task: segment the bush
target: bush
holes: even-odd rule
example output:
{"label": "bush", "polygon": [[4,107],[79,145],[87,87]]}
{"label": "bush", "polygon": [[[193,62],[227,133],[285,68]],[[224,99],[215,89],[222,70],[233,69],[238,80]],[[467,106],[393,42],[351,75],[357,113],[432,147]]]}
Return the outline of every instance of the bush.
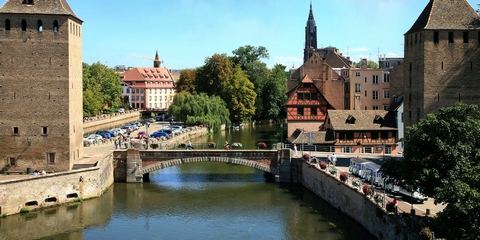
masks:
{"label": "bush", "polygon": [[342,172],[339,177],[342,182],[343,182],[347,181],[348,177],[347,173],[346,172]]}
{"label": "bush", "polygon": [[150,143],[150,147],[153,149],[157,149],[159,146],[160,145],[156,143],[152,143],[151,145]]}
{"label": "bush", "polygon": [[331,167],[330,170],[329,170],[332,175],[335,175],[337,173],[337,169],[335,167]]}
{"label": "bush", "polygon": [[424,240],[430,240],[432,237],[432,232],[428,227],[424,227],[424,229],[423,227],[419,234],[421,239]]}
{"label": "bush", "polygon": [[326,169],[327,165],[326,162],[322,161],[322,163],[321,161],[319,165],[321,169]]}
{"label": "bush", "polygon": [[30,212],[30,209],[28,208],[24,208],[26,207],[20,209],[20,213],[26,213]]}

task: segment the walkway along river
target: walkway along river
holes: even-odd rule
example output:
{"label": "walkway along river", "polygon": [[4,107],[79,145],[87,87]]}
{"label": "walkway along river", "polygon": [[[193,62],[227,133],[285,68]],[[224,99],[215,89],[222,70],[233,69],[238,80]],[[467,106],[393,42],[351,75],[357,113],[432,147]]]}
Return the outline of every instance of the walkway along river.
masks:
{"label": "walkway along river", "polygon": [[[135,184],[116,183],[99,198],[87,200],[80,204],[67,205],[45,209],[24,214],[13,215],[0,219],[0,239],[226,239],[375,239],[358,224],[300,185],[283,185],[265,182],[262,171],[247,167],[223,163],[191,163],[162,169],[151,174],[149,183]],[[262,132],[267,128],[276,129],[269,126],[257,126],[258,132]]]}

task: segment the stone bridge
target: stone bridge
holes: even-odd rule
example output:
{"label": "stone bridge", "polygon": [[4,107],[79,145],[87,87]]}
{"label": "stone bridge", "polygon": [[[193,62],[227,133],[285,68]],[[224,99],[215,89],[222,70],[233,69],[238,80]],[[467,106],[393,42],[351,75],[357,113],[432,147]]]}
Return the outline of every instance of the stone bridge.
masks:
{"label": "stone bridge", "polygon": [[291,158],[290,149],[272,150],[141,150],[133,149],[114,151],[114,161],[115,163],[114,176],[116,182],[142,182],[149,179],[149,173],[171,166],[196,162],[222,162],[243,165],[264,171],[274,175],[278,182],[291,182],[291,177],[290,168]]}

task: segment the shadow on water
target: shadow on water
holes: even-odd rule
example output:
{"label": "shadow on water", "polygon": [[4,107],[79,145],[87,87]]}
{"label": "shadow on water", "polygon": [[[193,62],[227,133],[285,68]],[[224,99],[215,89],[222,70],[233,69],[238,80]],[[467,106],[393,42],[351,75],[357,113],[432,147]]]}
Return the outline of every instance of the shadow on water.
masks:
{"label": "shadow on water", "polygon": [[358,223],[338,210],[306,188],[299,184],[282,183],[278,185],[287,194],[293,194],[292,200],[301,201],[300,207],[311,208],[310,214],[315,214],[319,216],[318,222],[322,224],[326,223],[330,226],[330,230],[342,233],[346,237],[343,239],[376,240],[378,239],[369,233]]}

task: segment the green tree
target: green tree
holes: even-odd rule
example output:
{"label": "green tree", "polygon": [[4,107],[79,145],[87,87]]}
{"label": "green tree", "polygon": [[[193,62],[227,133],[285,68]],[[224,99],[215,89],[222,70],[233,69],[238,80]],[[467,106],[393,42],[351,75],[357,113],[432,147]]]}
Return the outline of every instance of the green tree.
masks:
{"label": "green tree", "polygon": [[260,59],[264,58],[268,59],[269,55],[268,51],[265,47],[261,46],[257,47],[254,47],[250,45],[245,45],[247,46],[241,47],[233,51],[232,50],[233,56],[232,55],[231,60],[235,65],[240,64],[242,70],[247,71],[248,71],[248,64],[260,61]]}
{"label": "green tree", "polygon": [[196,92],[195,82],[197,78],[196,71],[197,70],[190,69],[186,69],[182,71],[181,70],[179,79],[175,84],[175,89],[176,93],[185,92],[193,93]]}
{"label": "green tree", "polygon": [[230,125],[229,116],[230,114],[224,101],[219,96],[209,96],[204,93],[196,94],[191,94],[187,92],[182,92],[175,95],[172,105],[169,108],[169,113],[173,115],[175,118],[188,124],[194,124],[207,123],[209,131],[213,130],[214,132],[221,130],[221,125],[225,124]]}
{"label": "green tree", "polygon": [[233,51],[232,50],[233,56],[230,58],[234,65],[240,65],[241,67],[246,73],[247,78],[254,84],[254,89],[257,95],[255,102],[255,106],[256,110],[254,119],[261,119],[261,116],[265,116],[264,112],[265,110],[262,99],[264,99],[263,95],[264,91],[264,87],[267,80],[271,72],[270,71],[265,63],[261,62],[262,58],[268,59],[269,55],[268,51],[264,46],[255,47],[248,45],[237,49]]}
{"label": "green tree", "polygon": [[[84,113],[89,115],[98,113],[102,108],[107,109],[111,107],[115,108],[121,106],[121,97],[122,89],[120,76],[115,70],[108,68],[108,67],[97,62],[91,65],[83,63],[83,90],[84,94],[87,93],[86,98],[84,95]],[[97,107],[101,105],[101,108]]]}
{"label": "green tree", "polygon": [[[377,62],[370,60],[368,60],[367,63],[367,68],[370,68],[375,69],[379,68],[379,66]],[[360,68],[361,66],[361,62],[357,62],[355,64],[354,62],[354,66],[357,68]]]}
{"label": "green tree", "polygon": [[236,123],[240,123],[242,122],[249,121],[255,112],[255,102],[256,94],[254,90],[254,85],[249,80],[246,76],[244,72],[238,64],[234,69],[234,73],[232,77],[222,86],[222,90],[220,94],[222,98],[226,103],[228,108],[230,111],[230,120]]}
{"label": "green tree", "polygon": [[286,110],[283,105],[287,99],[286,90],[286,85],[288,76],[288,72],[285,71],[286,66],[280,64],[276,64],[272,70],[269,76],[262,89],[261,102],[262,109],[260,117],[263,119],[282,119],[286,118]]}
{"label": "green tree", "polygon": [[197,75],[196,88],[198,92],[203,92],[210,96],[215,95],[220,96],[221,86],[225,85],[224,83],[230,79],[233,75],[233,71],[232,64],[226,54],[215,54],[211,57],[206,58],[205,63],[203,66],[197,69]]}
{"label": "green tree", "polygon": [[478,239],[480,232],[480,113],[477,105],[457,104],[451,107],[443,108],[436,114],[430,114],[415,125],[407,128],[405,141],[404,160],[400,161],[390,159],[382,165],[382,171],[387,175],[395,178],[404,180],[404,184],[408,184],[415,189],[419,188],[424,194],[435,199],[435,203],[447,204],[444,210],[438,214],[436,220],[442,229],[448,229],[449,239]]}

